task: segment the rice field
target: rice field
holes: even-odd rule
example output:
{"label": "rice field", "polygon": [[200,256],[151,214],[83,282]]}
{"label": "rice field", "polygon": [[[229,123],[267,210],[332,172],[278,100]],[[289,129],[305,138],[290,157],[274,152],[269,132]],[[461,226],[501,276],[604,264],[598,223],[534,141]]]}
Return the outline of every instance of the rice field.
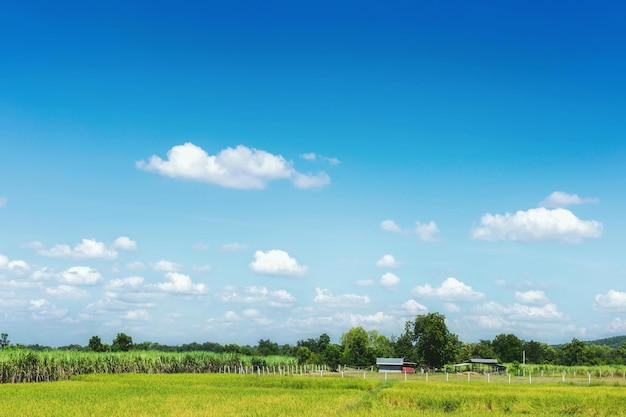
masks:
{"label": "rice field", "polygon": [[404,381],[399,374],[385,381],[381,374],[366,374],[366,378],[359,378],[356,374],[342,378],[339,374],[279,375],[233,374],[142,374],[127,373],[79,375],[63,381],[34,384],[0,384],[0,416],[56,416],[71,417],[94,416],[225,416],[297,416],[301,417],[338,416],[442,416],[446,415],[481,416],[505,416],[526,415],[549,416],[626,416],[626,386],[618,384],[575,384],[565,383],[521,384],[487,383],[480,381],[426,379],[416,374],[415,379]]}

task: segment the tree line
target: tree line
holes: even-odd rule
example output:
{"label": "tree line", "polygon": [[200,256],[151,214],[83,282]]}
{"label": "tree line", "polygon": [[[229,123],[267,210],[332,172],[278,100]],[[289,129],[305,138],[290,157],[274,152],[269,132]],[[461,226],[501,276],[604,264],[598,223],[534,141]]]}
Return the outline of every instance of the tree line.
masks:
{"label": "tree line", "polygon": [[[626,340],[616,347],[586,343],[575,338],[570,343],[554,346],[532,340],[525,341],[512,334],[499,334],[492,340],[481,340],[475,343],[460,342],[456,334],[450,332],[445,322],[445,316],[439,313],[428,313],[406,322],[404,331],[401,335],[388,337],[375,330],[367,330],[360,326],[354,327],[342,334],[339,343],[332,343],[329,335],[325,332],[317,338],[298,340],[295,345],[274,343],[269,339],[261,339],[255,346],[231,344],[222,345],[214,342],[194,343],[173,346],[150,342],[134,343],[131,336],[119,332],[110,344],[103,342],[99,336],[92,336],[86,346],[76,345],[63,346],[55,349],[100,352],[123,352],[133,350],[172,352],[185,352],[202,351],[218,353],[233,353],[252,357],[281,356],[295,357],[300,364],[326,365],[330,369],[336,369],[340,365],[367,367],[374,365],[377,357],[400,357],[419,366],[430,368],[442,368],[445,364],[462,363],[473,358],[488,358],[515,365],[524,361],[528,364],[548,364],[568,366],[626,365]],[[0,348],[27,348],[33,350],[53,350],[49,347],[38,345],[11,345],[6,332],[0,335]],[[263,359],[257,359],[259,364],[263,364]]]}

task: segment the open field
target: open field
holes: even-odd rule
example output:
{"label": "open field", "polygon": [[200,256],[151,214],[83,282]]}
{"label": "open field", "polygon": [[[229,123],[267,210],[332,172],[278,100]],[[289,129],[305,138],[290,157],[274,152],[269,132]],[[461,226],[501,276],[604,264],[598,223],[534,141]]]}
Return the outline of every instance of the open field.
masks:
{"label": "open field", "polygon": [[506,383],[487,383],[481,380],[469,381],[463,378],[450,378],[447,382],[438,375],[425,380],[425,375],[415,375],[405,382],[402,375],[388,376],[387,382],[381,374],[352,375],[341,378],[340,374],[287,375],[163,374],[126,374],[113,375],[80,375],[64,381],[34,384],[0,384],[0,416],[143,416],[312,416],[398,416],[431,415],[495,416],[528,415],[555,416],[575,415],[588,416],[626,416],[626,386],[617,381],[591,384],[546,382],[538,384]]}

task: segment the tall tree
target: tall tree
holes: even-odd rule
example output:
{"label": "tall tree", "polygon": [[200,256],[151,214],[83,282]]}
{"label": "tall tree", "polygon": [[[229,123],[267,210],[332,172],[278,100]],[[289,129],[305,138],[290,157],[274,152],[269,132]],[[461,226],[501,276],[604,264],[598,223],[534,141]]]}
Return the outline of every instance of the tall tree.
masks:
{"label": "tall tree", "polygon": [[410,321],[406,323],[406,331],[411,337],[417,348],[417,352],[418,362],[426,366],[439,368],[455,359],[458,348],[458,336],[449,331],[445,322],[445,316],[439,313],[430,313],[425,315],[418,315],[414,321]]}
{"label": "tall tree", "polygon": [[362,326],[351,328],[348,332],[342,334],[341,341],[343,348],[343,362],[348,365],[361,366],[369,366],[374,364],[375,358],[369,342],[368,333]]}
{"label": "tall tree", "polygon": [[522,347],[523,343],[518,337],[513,334],[499,334],[493,339],[492,344],[496,356],[502,363],[509,363],[515,361],[522,361],[523,351]]}
{"label": "tall tree", "polygon": [[123,333],[118,333],[112,344],[112,350],[118,352],[124,352],[128,351],[132,348],[133,344],[132,337]]}
{"label": "tall tree", "polygon": [[89,350],[96,352],[103,352],[104,350],[104,346],[99,336],[92,336],[88,342],[88,346]]}
{"label": "tall tree", "polygon": [[10,341],[8,339],[8,333],[3,332],[3,333],[0,334],[0,347],[4,349],[10,345]]}

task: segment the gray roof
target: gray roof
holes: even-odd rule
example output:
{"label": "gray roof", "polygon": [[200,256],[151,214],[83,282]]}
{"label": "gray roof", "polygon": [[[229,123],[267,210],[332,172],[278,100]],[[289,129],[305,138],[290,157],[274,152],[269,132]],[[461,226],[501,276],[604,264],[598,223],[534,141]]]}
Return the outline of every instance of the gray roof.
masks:
{"label": "gray roof", "polygon": [[376,363],[376,365],[391,365],[402,366],[404,363],[404,358],[377,358]]}

